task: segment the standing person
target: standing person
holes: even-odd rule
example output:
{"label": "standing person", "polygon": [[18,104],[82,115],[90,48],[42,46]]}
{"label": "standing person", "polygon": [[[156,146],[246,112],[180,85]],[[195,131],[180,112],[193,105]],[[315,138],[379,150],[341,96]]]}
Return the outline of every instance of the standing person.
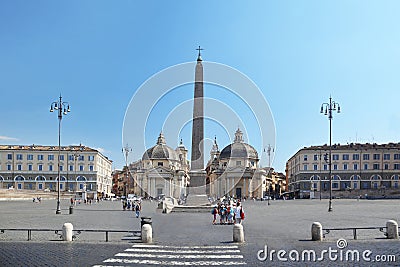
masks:
{"label": "standing person", "polygon": [[215,205],[212,210],[213,218],[212,224],[215,225],[216,223],[216,217],[218,213],[218,210],[217,205]]}
{"label": "standing person", "polygon": [[237,224],[241,224],[243,219],[244,219],[244,212],[240,202],[238,202],[236,208],[234,209],[235,217],[235,223]]}
{"label": "standing person", "polygon": [[135,209],[136,218],[139,218],[140,214],[141,208],[140,202],[138,202],[135,204],[134,211]]}
{"label": "standing person", "polygon": [[226,216],[226,209],[224,204],[222,204],[219,211],[220,217],[220,222],[221,226],[223,224],[225,224]]}
{"label": "standing person", "polygon": [[234,213],[234,209],[232,205],[229,205],[228,209],[227,213],[228,211],[228,219],[227,217],[228,221],[228,224],[233,224]]}

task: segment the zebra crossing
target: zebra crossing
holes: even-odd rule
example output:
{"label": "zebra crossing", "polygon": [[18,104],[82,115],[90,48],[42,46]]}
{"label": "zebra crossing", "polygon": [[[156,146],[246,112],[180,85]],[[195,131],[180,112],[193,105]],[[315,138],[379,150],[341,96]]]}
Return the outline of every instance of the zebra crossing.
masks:
{"label": "zebra crossing", "polygon": [[174,266],[183,266],[187,265],[194,266],[224,266],[231,265],[232,266],[247,265],[237,245],[201,246],[178,246],[143,244],[135,244],[132,247],[114,255],[114,257],[104,260],[102,264],[92,266],[95,267],[107,267],[126,266],[149,265]]}

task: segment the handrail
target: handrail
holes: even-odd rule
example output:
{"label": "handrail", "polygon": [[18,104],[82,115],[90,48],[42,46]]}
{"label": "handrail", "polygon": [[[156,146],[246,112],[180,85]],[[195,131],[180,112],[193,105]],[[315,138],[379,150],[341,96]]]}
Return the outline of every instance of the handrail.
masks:
{"label": "handrail", "polygon": [[[141,237],[141,231],[131,230],[109,230],[89,229],[77,229],[72,231],[76,233],[73,235],[73,239],[76,239],[78,235],[79,235],[83,232],[104,232],[105,234],[105,238],[106,242],[109,242],[109,233],[132,233],[134,237],[135,236]],[[27,241],[31,241],[32,239],[32,233],[33,231],[38,232],[42,232],[46,231],[49,232],[53,232],[58,235],[61,239],[62,238],[62,234],[58,233],[63,231],[59,229],[36,229],[30,228],[32,229],[26,228],[0,228],[0,234],[6,233],[4,232],[7,231],[27,231],[28,237]]]}
{"label": "handrail", "polygon": [[357,230],[379,230],[379,231],[384,233],[385,236],[387,236],[387,231],[386,233],[384,229],[388,230],[387,229],[387,227],[385,226],[381,227],[352,227],[334,228],[323,228],[323,237],[324,237],[332,231],[353,230],[353,236],[354,240],[357,240]]}

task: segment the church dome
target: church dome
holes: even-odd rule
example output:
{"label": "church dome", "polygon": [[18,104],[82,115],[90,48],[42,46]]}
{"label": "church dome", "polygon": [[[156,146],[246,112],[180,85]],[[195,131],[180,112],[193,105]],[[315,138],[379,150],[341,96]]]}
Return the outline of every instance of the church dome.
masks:
{"label": "church dome", "polygon": [[235,134],[235,142],[227,146],[221,151],[220,155],[220,159],[239,158],[249,158],[258,159],[258,154],[255,148],[248,144],[243,142],[243,135],[239,128]]}
{"label": "church dome", "polygon": [[170,147],[166,145],[165,139],[162,133],[159,134],[158,140],[156,145],[150,148],[143,154],[142,159],[142,160],[157,159],[159,159],[178,160],[178,156],[175,150]]}

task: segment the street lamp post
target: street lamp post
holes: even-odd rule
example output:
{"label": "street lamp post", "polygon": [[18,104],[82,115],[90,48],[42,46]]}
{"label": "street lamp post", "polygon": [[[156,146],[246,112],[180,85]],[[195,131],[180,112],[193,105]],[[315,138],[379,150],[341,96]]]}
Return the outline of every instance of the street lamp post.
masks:
{"label": "street lamp post", "polygon": [[268,145],[265,149],[264,147],[264,152],[267,152],[268,156],[268,170],[267,177],[269,177],[271,178],[270,185],[268,187],[268,197],[267,202],[268,200],[268,205],[270,205],[271,191],[272,178],[271,167],[271,151],[274,152],[274,149],[268,143]]}
{"label": "street lamp post", "polygon": [[329,99],[329,103],[322,103],[320,113],[324,113],[324,115],[327,115],[329,120],[329,141],[330,139],[329,148],[329,176],[330,186],[329,201],[329,205],[328,212],[332,212],[332,171],[331,167],[332,163],[332,123],[333,116],[332,111],[337,111],[337,113],[340,113],[340,104],[332,100],[331,96]]}
{"label": "street lamp post", "polygon": [[[131,151],[132,153],[132,148],[127,145],[129,144],[126,144],[126,146],[122,148],[122,153],[124,153],[125,158],[126,174],[128,185],[128,190],[125,190],[125,194],[127,198],[128,192],[130,189],[130,179],[128,171],[129,171],[128,164],[128,156]],[[126,189],[126,186],[125,187]]]}
{"label": "street lamp post", "polygon": [[[75,150],[73,154],[74,162],[75,177],[75,181],[79,181],[76,179],[78,178],[77,175],[77,161],[80,156],[81,156],[80,153],[81,152],[83,151],[83,148],[81,144],[79,146],[79,150],[77,151]],[[78,189],[76,186],[75,191],[78,191]],[[77,184],[78,186],[78,183]]]}
{"label": "street lamp post", "polygon": [[68,102],[64,102],[62,101],[62,97],[60,94],[59,100],[51,103],[50,113],[51,112],[55,111],[53,110],[58,110],[58,122],[59,120],[58,127],[58,167],[57,194],[57,205],[56,214],[61,214],[60,203],[60,163],[61,143],[61,122],[63,115],[67,115],[68,112],[70,112],[70,107]]}

